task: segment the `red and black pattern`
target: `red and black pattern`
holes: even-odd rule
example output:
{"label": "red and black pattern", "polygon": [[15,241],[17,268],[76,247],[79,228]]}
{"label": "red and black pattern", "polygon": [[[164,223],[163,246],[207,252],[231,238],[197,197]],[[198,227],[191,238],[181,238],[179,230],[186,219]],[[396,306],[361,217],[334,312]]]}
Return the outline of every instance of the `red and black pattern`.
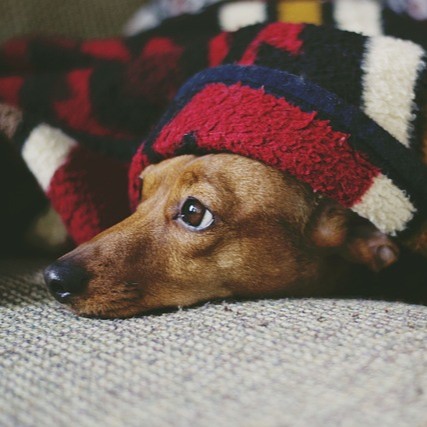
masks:
{"label": "red and black pattern", "polygon": [[[413,216],[401,229],[393,232],[407,230],[410,221],[415,224],[427,214],[427,170],[415,154],[408,150],[357,109],[331,93],[308,81],[291,74],[269,68],[254,66],[223,66],[201,72],[184,85],[171,107],[134,158],[131,173],[132,186],[130,196],[134,206],[138,196],[137,176],[148,164],[182,154],[200,154],[229,152],[256,159],[290,174],[309,185],[313,190],[337,201],[345,207],[353,208],[361,202],[377,177],[383,173],[392,180],[393,184],[409,197],[418,214]],[[382,219],[369,218],[381,229],[380,221],[396,212],[381,210]],[[377,206],[383,201],[376,201]],[[397,203],[395,209],[400,210]]]}
{"label": "red and black pattern", "polygon": [[[328,128],[327,122],[333,118],[327,109],[314,113],[314,107],[288,121],[289,127],[280,131],[285,140],[290,141],[305,125],[319,129],[310,135],[313,146],[306,144],[304,150],[311,153],[303,162],[300,151],[297,155],[288,150],[283,159],[267,147],[258,147],[259,154],[254,153],[249,141],[239,141],[238,149],[231,146],[216,146],[205,129],[191,129],[177,136],[182,147],[167,148],[166,129],[155,131],[156,139],[148,135],[165,112],[180,88],[191,76],[204,69],[224,64],[237,64],[240,68],[267,67],[274,72],[287,71],[319,85],[344,101],[363,110],[362,91],[364,72],[362,65],[370,37],[312,25],[279,23],[258,24],[233,32],[219,32],[218,5],[197,16],[184,16],[165,21],[160,27],[132,37],[103,40],[80,41],[57,38],[33,38],[9,41],[0,50],[0,102],[19,108],[23,114],[20,124],[10,139],[25,154],[27,143],[41,123],[60,130],[76,143],[56,167],[44,191],[63,220],[73,240],[80,244],[130,213],[126,192],[129,164],[134,157],[131,176],[143,162],[154,162],[173,154],[191,151],[189,147],[201,151],[230,151],[254,157],[293,173],[319,191],[336,198],[347,207],[358,201],[380,170],[392,177],[400,188],[407,189],[406,177],[382,160],[382,153],[373,153],[373,147],[363,147],[361,155],[356,142],[349,144],[342,154],[352,161],[354,176],[349,176],[338,192],[328,189],[329,183],[323,183],[321,168],[316,172],[304,162],[319,156],[320,142],[329,138],[334,149],[344,141],[350,141],[354,126]],[[329,173],[349,167],[338,157],[330,165]],[[285,98],[278,103],[289,104],[289,110],[302,107],[298,100]],[[411,183],[411,195],[418,210],[421,199]],[[254,93],[253,114],[257,114],[256,102],[265,102]],[[420,69],[416,84],[425,79],[425,69]],[[148,138],[151,142],[136,154],[141,142]],[[226,133],[228,122],[224,119],[221,130]],[[423,100],[420,96],[414,109],[418,109]],[[179,105],[180,117],[186,109]],[[134,189],[136,184],[131,180],[129,188]],[[0,119],[0,131],[5,126]],[[218,100],[212,93],[211,100]]]}
{"label": "red and black pattern", "polygon": [[[6,43],[0,54],[0,64],[6,64],[0,79],[0,97],[2,101],[21,108],[39,120],[60,128],[83,144],[116,155],[130,158],[139,140],[144,137],[163,112],[179,88],[189,77],[207,67],[227,63],[252,64],[285,70],[307,77],[355,104],[360,105],[362,71],[360,65],[367,37],[311,25],[277,23],[258,25],[242,29],[234,33],[221,33],[211,36],[205,28],[205,36],[192,37],[164,35],[173,32],[165,22],[164,28],[137,37],[140,50],[136,52],[134,38],[78,42],[71,40],[34,39]],[[172,19],[169,26],[173,27],[178,24]]]}

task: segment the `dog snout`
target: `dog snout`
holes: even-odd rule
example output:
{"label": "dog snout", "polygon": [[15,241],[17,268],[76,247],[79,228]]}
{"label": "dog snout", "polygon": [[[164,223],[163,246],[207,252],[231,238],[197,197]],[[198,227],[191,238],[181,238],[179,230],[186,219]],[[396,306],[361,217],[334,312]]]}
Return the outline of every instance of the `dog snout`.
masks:
{"label": "dog snout", "polygon": [[89,280],[89,274],[85,269],[71,262],[63,261],[59,260],[47,267],[44,272],[44,279],[49,290],[55,299],[62,303],[66,303],[72,297],[83,293],[87,287]]}

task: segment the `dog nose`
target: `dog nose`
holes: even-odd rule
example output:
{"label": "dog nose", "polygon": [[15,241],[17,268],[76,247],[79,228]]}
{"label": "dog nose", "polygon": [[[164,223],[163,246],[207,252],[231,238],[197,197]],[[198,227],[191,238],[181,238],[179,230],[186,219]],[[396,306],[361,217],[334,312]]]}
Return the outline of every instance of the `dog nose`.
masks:
{"label": "dog nose", "polygon": [[50,292],[54,297],[57,300],[62,303],[66,303],[69,298],[82,293],[86,289],[89,279],[89,275],[86,270],[72,263],[63,261],[56,261],[56,262],[47,267],[44,272],[44,278],[47,286]]}

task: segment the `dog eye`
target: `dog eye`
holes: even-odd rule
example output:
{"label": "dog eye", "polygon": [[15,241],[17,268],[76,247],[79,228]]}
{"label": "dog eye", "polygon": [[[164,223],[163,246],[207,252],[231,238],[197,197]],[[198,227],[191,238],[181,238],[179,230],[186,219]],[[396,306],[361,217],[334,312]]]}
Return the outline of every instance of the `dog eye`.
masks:
{"label": "dog eye", "polygon": [[181,208],[178,218],[182,222],[191,229],[199,231],[203,230],[209,227],[214,221],[213,215],[200,201],[193,197],[189,197],[184,203]]}

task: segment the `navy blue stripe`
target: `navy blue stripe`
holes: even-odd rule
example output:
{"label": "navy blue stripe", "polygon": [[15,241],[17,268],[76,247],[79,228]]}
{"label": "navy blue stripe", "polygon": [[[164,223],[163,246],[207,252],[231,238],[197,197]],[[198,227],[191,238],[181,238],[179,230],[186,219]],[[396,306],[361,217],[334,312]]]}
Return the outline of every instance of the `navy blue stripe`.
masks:
{"label": "navy blue stripe", "polygon": [[333,128],[352,135],[349,142],[356,149],[366,153],[372,162],[380,167],[396,184],[408,192],[414,205],[421,211],[427,210],[427,169],[412,151],[408,150],[383,129],[354,106],[347,104],[334,94],[298,76],[268,68],[255,66],[246,67],[231,65],[226,65],[201,72],[188,81],[178,92],[176,99],[147,142],[146,151],[150,158],[154,161],[158,160],[151,147],[163,127],[205,86],[211,83],[220,83],[231,85],[239,82],[256,89],[263,88],[267,93],[284,98],[289,102],[296,104],[304,111],[315,111],[331,121]]}

